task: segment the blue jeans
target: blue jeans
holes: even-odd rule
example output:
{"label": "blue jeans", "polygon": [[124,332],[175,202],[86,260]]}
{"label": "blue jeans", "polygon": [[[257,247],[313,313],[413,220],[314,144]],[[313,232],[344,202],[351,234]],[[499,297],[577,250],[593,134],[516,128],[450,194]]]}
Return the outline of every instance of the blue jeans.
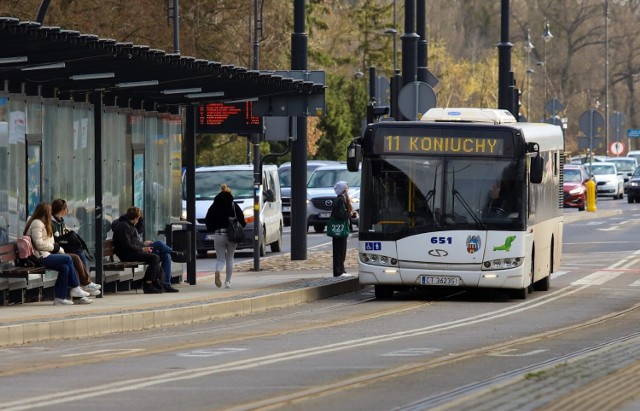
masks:
{"label": "blue jeans", "polygon": [[171,253],[173,250],[165,243],[161,241],[156,241],[149,245],[153,248],[153,253],[158,255],[160,258],[162,267],[165,274],[164,282],[167,286],[171,284]]}
{"label": "blue jeans", "polygon": [[44,266],[49,269],[58,271],[58,275],[56,280],[54,293],[56,298],[65,299],[67,298],[68,290],[69,287],[74,288],[79,286],[79,281],[71,256],[64,254],[51,254],[42,260]]}

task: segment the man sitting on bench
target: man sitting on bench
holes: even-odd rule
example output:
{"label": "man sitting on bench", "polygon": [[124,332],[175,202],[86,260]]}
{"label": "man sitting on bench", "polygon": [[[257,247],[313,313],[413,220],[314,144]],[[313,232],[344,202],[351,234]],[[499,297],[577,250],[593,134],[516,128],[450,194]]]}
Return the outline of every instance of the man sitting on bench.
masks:
{"label": "man sitting on bench", "polygon": [[[164,280],[161,285],[162,289],[166,292],[178,292],[180,291],[171,285],[171,267],[172,259],[179,259],[184,258],[184,254],[181,252],[175,251],[165,243],[161,241],[144,241],[144,218],[142,214],[142,210],[140,210],[140,216],[138,220],[134,225],[138,236],[138,243],[151,248],[151,252],[159,256],[164,273]],[[112,223],[112,229],[114,233],[117,226],[120,222],[128,220],[126,213]]]}
{"label": "man sitting on bench", "polygon": [[112,227],[113,231],[113,242],[115,253],[121,261],[137,261],[144,262],[147,266],[143,280],[143,290],[145,294],[162,293],[163,288],[160,282],[160,257],[152,252],[152,247],[146,245],[140,241],[135,226],[142,215],[142,210],[136,207],[132,207],[127,210],[127,213],[118,220],[118,224]]}

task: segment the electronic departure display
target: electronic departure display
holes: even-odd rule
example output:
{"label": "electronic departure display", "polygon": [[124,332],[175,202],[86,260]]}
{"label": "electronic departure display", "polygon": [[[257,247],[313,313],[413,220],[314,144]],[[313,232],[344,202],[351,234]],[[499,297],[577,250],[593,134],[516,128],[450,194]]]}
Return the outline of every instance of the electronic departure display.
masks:
{"label": "electronic departure display", "polygon": [[241,134],[252,133],[262,133],[263,129],[262,124],[262,118],[258,116],[254,116],[252,112],[252,102],[226,104],[222,103],[212,103],[200,105],[198,113],[198,120],[196,128],[196,132],[201,133],[237,133]]}
{"label": "electronic departure display", "polygon": [[469,131],[452,134],[450,130],[445,136],[440,130],[430,130],[411,128],[384,129],[380,128],[376,131],[373,151],[378,154],[404,154],[427,155],[465,155],[488,156],[498,156],[513,155],[513,142],[510,133]]}

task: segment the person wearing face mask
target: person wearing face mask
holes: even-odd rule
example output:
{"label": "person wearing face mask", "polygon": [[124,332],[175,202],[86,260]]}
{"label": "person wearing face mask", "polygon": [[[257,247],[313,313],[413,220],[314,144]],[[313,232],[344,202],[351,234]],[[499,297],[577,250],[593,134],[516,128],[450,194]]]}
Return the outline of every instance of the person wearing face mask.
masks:
{"label": "person wearing face mask", "polygon": [[[334,190],[337,196],[332,209],[332,215],[337,218],[343,220],[349,220],[350,225],[350,217],[354,215],[354,211],[348,194],[349,186],[346,181],[339,181],[334,186]],[[343,238],[333,237],[332,239],[333,253],[333,277],[351,277],[351,275],[346,272],[344,267],[346,256],[348,237]]]}

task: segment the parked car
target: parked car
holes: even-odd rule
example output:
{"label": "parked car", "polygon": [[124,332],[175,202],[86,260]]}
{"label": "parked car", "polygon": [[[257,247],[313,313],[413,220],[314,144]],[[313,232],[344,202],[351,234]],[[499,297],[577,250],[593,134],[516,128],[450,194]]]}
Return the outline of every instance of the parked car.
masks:
{"label": "parked car", "polygon": [[627,195],[628,203],[640,202],[640,167],[637,167],[632,175],[629,180]]}
{"label": "parked car", "polygon": [[624,194],[624,182],[622,177],[618,172],[616,165],[610,162],[597,162],[590,165],[585,165],[590,175],[594,177],[597,189],[597,195],[607,196],[611,196],[615,199],[622,199]]}
{"label": "parked car", "polygon": [[[245,233],[245,240],[237,245],[237,249],[254,248],[254,186],[253,165],[233,165],[195,168],[196,231],[196,248],[198,256],[205,256],[208,250],[214,250],[214,234],[208,231],[205,224],[205,216],[215,197],[219,192],[221,183],[225,183],[231,188],[234,200],[242,209],[247,224],[244,229]],[[275,252],[280,252],[282,245],[283,220],[278,173],[278,168],[274,165],[263,165],[262,182],[259,195],[260,201],[260,224],[262,228],[262,233],[259,250],[261,256],[265,255],[267,244]],[[186,188],[183,183],[183,215],[186,215]]]}
{"label": "parked car", "polygon": [[590,178],[585,168],[581,165],[568,164],[564,166],[564,180],[563,184],[564,198],[564,208],[578,208],[579,211],[584,211],[586,202],[586,182],[590,180]]}
{"label": "parked car", "polygon": [[[289,226],[291,218],[291,161],[281,164],[278,170],[280,181],[280,189],[282,200],[282,212],[285,226]],[[330,160],[309,160],[307,163],[307,182],[314,170],[325,165],[340,164],[339,162]]]}
{"label": "parked car", "polygon": [[632,150],[627,153],[627,157],[631,157],[636,158],[640,163],[640,150]]}
{"label": "parked car", "polygon": [[638,160],[634,157],[607,157],[605,161],[610,162],[616,164],[618,173],[622,173],[622,175],[624,182],[624,192],[627,193],[628,183],[630,177],[638,166]]}
{"label": "parked car", "polygon": [[[360,172],[351,172],[347,170],[346,164],[337,164],[339,165],[324,166],[317,168],[310,177],[307,186],[307,228],[313,225],[315,232],[319,233],[323,232],[330,216],[336,196],[333,186],[339,181],[347,181],[350,187],[349,194],[353,207],[354,211],[359,211],[359,201],[361,176]],[[353,217],[351,222],[358,225],[358,217]]]}

